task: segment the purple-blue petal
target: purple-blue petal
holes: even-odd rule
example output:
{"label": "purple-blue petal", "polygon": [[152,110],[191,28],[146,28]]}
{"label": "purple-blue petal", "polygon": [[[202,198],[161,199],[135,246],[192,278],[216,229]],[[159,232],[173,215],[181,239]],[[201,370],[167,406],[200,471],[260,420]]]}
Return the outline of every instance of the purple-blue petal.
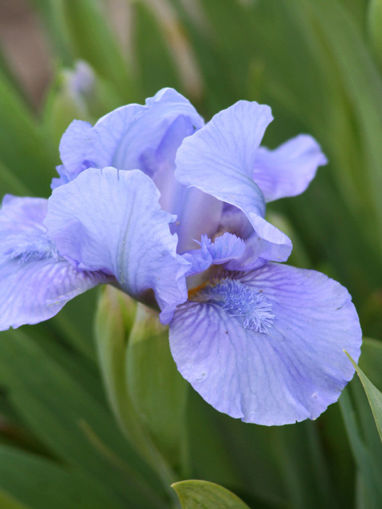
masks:
{"label": "purple-blue petal", "polygon": [[289,140],[274,150],[269,150],[261,146],[256,155],[253,177],[255,181],[262,191],[267,202],[281,198],[295,196],[304,192],[314,177],[319,166],[327,164],[327,160],[318,143],[310,135],[299,135],[294,138]]}
{"label": "purple-blue petal", "polygon": [[185,137],[193,133],[194,129],[191,119],[183,115],[179,115],[169,126],[158,147],[150,148],[146,149],[140,157],[139,168],[152,178],[161,192],[160,202],[163,209],[171,213],[179,213],[183,206],[188,190],[177,181],[174,176],[175,166],[175,155],[178,148]]}
{"label": "purple-blue petal", "polygon": [[257,151],[265,130],[272,119],[270,107],[246,101],[240,101],[227,109],[222,111],[216,115],[201,129],[184,140],[177,153],[175,177],[184,185],[193,187],[241,210],[246,216],[258,236],[262,238],[270,251],[269,243],[273,245],[274,259],[278,261],[283,261],[287,259],[291,251],[292,246],[289,238],[263,219],[265,212],[265,204],[264,197],[260,189],[253,179]]}
{"label": "purple-blue petal", "polygon": [[[203,272],[213,265],[224,265],[225,270],[245,272],[256,269],[268,262],[276,260],[280,253],[279,249],[272,244],[265,243],[263,239],[254,233],[246,240],[228,232],[226,232],[212,240],[206,235],[202,235],[199,249],[193,249],[183,254],[183,257],[191,263],[187,275],[192,276]],[[193,281],[197,287],[204,277],[193,278]]]}
{"label": "purple-blue petal", "polygon": [[87,169],[71,182],[54,190],[49,202],[47,217],[45,221],[51,238],[53,239],[61,254],[77,262],[81,268],[96,271],[102,271],[115,277],[122,289],[137,299],[145,300],[152,289],[162,312],[162,321],[170,320],[172,310],[188,297],[184,278],[189,264],[176,253],[177,237],[170,233],[169,224],[175,220],[174,216],[162,210],[159,203],[159,192],[152,180],[138,169],[126,172],[109,167],[102,170],[96,169]]}
{"label": "purple-blue petal", "polygon": [[336,401],[347,382],[352,378],[354,370],[343,351],[347,350],[356,361],[360,357],[361,331],[357,314],[347,290],[339,284],[318,272],[270,263],[257,270],[239,275],[223,271],[189,301],[178,308],[170,325],[170,344],[172,353],[179,370],[204,399],[218,410],[244,421],[267,425],[281,425],[318,417],[330,404]]}
{"label": "purple-blue petal", "polygon": [[243,239],[247,239],[254,231],[252,226],[245,214],[241,210],[234,206],[227,203],[224,203],[220,220],[220,223],[218,227],[218,232],[228,232],[236,235]]}
{"label": "purple-blue petal", "polygon": [[99,147],[101,154],[96,154],[95,146],[96,142],[93,129],[89,122],[78,120],[73,120],[64,133],[60,142],[59,149],[61,160],[63,164],[56,168],[60,176],[59,180],[53,178],[52,186],[53,188],[72,180],[82,171],[93,164],[90,158],[102,159],[102,147]]}
{"label": "purple-blue petal", "polygon": [[177,233],[179,239],[178,246],[178,252],[181,253],[195,248],[198,244],[194,241],[200,242],[202,235],[213,236],[216,232],[220,222],[223,203],[209,194],[203,192],[196,188],[187,188],[183,196],[183,203],[179,204],[179,209],[174,211],[177,215],[177,220],[174,226],[173,231]]}
{"label": "purple-blue petal", "polygon": [[[62,137],[60,145],[60,154],[63,165],[57,168],[62,179],[54,180],[53,187],[71,180],[85,169],[91,167],[102,168],[108,166],[113,166],[122,170],[141,169],[152,175],[153,168],[147,167],[147,152],[155,152],[160,145],[167,131],[180,115],[190,120],[193,130],[199,128],[203,125],[203,120],[198,114],[189,101],[172,89],[162,89],[154,97],[147,99],[145,105],[131,104],[119,108],[102,117],[93,127],[89,123],[75,120],[70,125]],[[161,161],[163,165],[164,155],[162,150]],[[174,157],[169,153],[168,158]]]}
{"label": "purple-blue petal", "polygon": [[34,324],[50,318],[59,312],[64,305],[72,298],[98,284],[110,280],[104,274],[87,272],[79,270],[72,264],[60,256],[55,247],[47,236],[46,229],[43,223],[47,209],[47,200],[38,198],[22,198],[11,196],[6,196],[3,201],[0,216],[0,330],[5,330],[11,327],[15,328],[25,324]]}
{"label": "purple-blue petal", "polygon": [[190,268],[188,271],[187,275],[194,275],[202,272],[206,270],[212,265],[221,265],[226,264],[234,260],[240,260],[243,256],[246,250],[245,241],[235,235],[226,232],[221,236],[217,237],[213,242],[207,235],[202,235],[199,249],[192,250],[184,254],[183,257],[190,262]]}

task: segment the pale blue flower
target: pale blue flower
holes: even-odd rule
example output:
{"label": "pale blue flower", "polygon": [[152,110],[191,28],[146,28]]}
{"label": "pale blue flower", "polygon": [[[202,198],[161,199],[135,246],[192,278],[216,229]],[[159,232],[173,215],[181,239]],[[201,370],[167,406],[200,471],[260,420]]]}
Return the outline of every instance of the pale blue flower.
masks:
{"label": "pale blue flower", "polygon": [[137,299],[160,309],[162,322],[170,325],[170,347],[180,372],[207,401],[219,410],[245,421],[266,424],[283,424],[316,417],[336,400],[354,371],[343,352],[344,347],[356,360],[359,355],[361,333],[357,314],[346,289],[322,274],[278,264],[288,258],[292,247],[289,238],[265,220],[265,202],[302,193],[326,159],[316,141],[308,135],[301,135],[272,151],[260,146],[264,131],[272,119],[270,107],[243,100],[217,114],[206,124],[189,102],[174,90],[165,88],[141,105],[133,104],[114,110],[93,125],[75,120],[63,136],[60,146],[62,165],[57,168],[60,176],[51,183],[54,190],[49,201],[29,198],[6,198],[0,216],[0,274],[0,329],[38,322],[56,314],[69,299],[98,283],[112,283]]}

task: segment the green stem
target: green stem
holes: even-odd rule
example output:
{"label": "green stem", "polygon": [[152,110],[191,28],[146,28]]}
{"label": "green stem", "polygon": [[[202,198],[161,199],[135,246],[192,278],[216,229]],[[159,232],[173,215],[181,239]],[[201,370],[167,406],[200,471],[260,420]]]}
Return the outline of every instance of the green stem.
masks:
{"label": "green stem", "polygon": [[[95,333],[100,366],[109,402],[122,432],[139,453],[157,473],[169,494],[174,497],[170,486],[178,477],[149,437],[141,423],[127,390],[125,376],[125,366],[126,350],[128,339],[126,333],[131,328],[132,314],[128,312],[124,315],[120,309],[129,310],[134,306],[134,316],[136,309],[136,305],[129,298],[109,286],[100,300],[97,313]],[[134,335],[135,326],[132,331]]]}

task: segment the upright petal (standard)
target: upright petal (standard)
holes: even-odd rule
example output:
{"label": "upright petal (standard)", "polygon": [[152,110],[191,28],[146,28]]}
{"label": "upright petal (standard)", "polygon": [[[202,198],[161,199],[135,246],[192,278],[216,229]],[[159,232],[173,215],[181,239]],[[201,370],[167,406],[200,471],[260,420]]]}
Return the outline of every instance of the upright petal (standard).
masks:
{"label": "upright petal (standard)", "polygon": [[63,135],[60,145],[60,155],[63,164],[57,168],[61,179],[54,179],[52,187],[57,187],[72,180],[81,172],[89,167],[102,168],[109,166],[113,166],[121,170],[130,170],[138,168],[150,174],[152,170],[147,164],[147,152],[150,154],[158,148],[167,131],[180,115],[190,119],[194,130],[203,126],[203,120],[198,114],[189,101],[173,89],[161,89],[154,97],[146,99],[146,105],[131,104],[118,108],[99,119],[94,126],[86,122],[76,120],[71,123]]}
{"label": "upright petal (standard)", "polygon": [[265,202],[263,194],[253,178],[257,151],[266,128],[272,119],[271,111],[268,106],[260,105],[255,102],[241,101],[214,116],[207,124],[198,131],[184,140],[177,153],[175,177],[184,185],[194,187],[224,202],[232,205],[244,212],[255,231],[264,244],[264,250],[269,250],[271,244],[275,260],[284,261],[288,258],[292,248],[290,239],[264,219],[265,211]]}

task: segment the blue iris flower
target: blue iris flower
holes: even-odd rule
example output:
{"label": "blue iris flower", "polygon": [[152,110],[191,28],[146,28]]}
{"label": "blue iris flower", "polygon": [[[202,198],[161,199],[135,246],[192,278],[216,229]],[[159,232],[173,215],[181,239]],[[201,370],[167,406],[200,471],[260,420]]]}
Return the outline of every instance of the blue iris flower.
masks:
{"label": "blue iris flower", "polygon": [[243,421],[269,425],[279,425],[317,417],[335,400],[355,372],[343,352],[345,348],[356,361],[360,355],[361,332],[357,314],[346,289],[323,274],[278,263],[286,261],[292,249],[290,239],[265,219],[265,202],[302,193],[326,159],[316,141],[309,135],[297,136],[272,151],[260,146],[264,131],[272,119],[270,107],[242,100],[216,115],[206,124],[187,99],[172,89],[163,89],[143,105],[133,104],[119,108],[100,119],[94,126],[82,121],[73,121],[63,136],[60,146],[62,164],[58,168],[59,177],[52,181],[53,194],[49,199],[5,197],[0,216],[0,330],[35,323],[51,318],[73,297],[98,284],[112,283],[138,300],[159,307],[161,322],[169,324],[171,351],[180,372],[205,399],[217,409]]}

